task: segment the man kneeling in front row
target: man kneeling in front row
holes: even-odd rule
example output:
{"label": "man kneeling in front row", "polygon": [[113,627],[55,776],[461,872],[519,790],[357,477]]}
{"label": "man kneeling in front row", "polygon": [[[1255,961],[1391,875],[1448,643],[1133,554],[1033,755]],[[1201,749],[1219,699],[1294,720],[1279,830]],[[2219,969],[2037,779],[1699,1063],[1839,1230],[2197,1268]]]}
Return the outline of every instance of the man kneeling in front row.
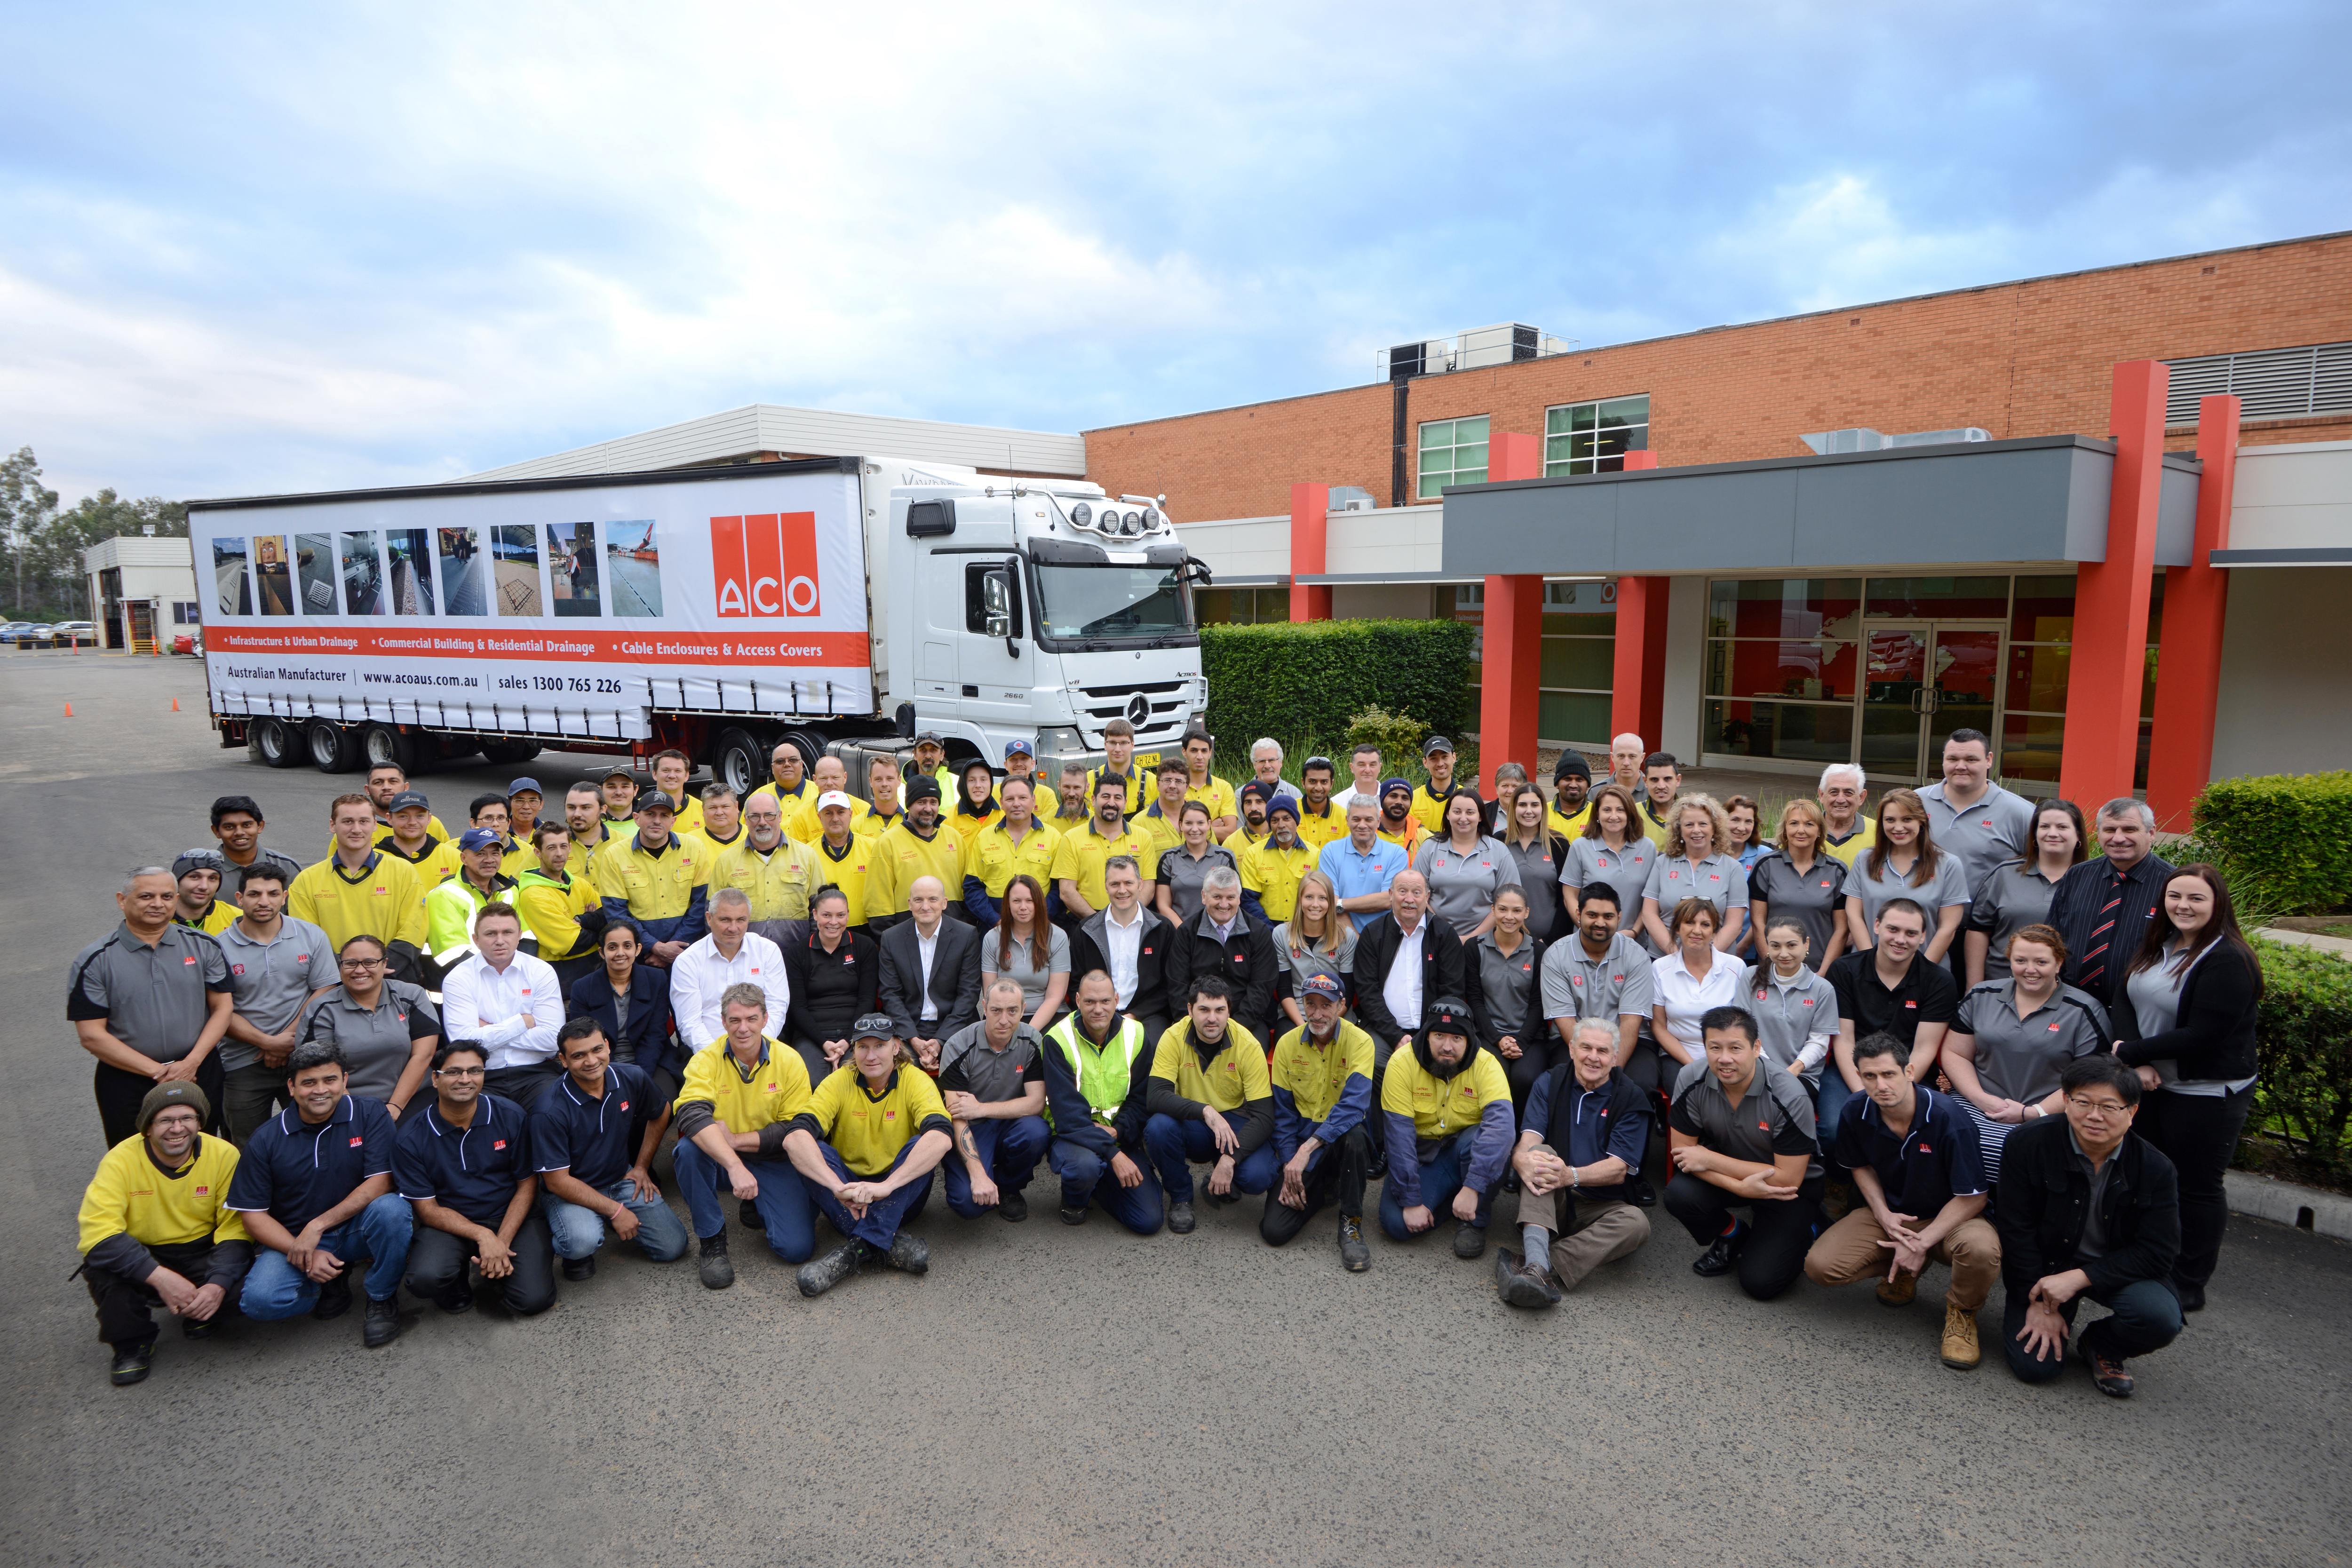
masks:
{"label": "man kneeling in front row", "polygon": [[1570,1060],[1547,1071],[1532,1087],[1513,1163],[1523,1181],[1518,1213],[1526,1251],[1498,1250],[1496,1274],[1502,1298],[1509,1305],[1530,1308],[1554,1305],[1597,1267],[1636,1251],[1650,1237],[1649,1217],[1626,1199],[1624,1183],[1639,1168],[1650,1132],[1649,1096],[1616,1066],[1621,1032],[1613,1018],[1590,1017],[1579,1021],[1570,1034]]}
{"label": "man kneeling in front row", "polygon": [[687,1067],[675,1107],[678,1135],[673,1154],[675,1175],[686,1197],[699,1247],[698,1270],[704,1287],[719,1290],[735,1282],[719,1188],[722,1180],[735,1198],[751,1205],[772,1250],[785,1262],[798,1266],[809,1258],[814,1247],[814,1221],[806,1186],[785,1150],[790,1125],[811,1103],[808,1068],[800,1054],[764,1032],[769,1003],[761,987],[743,981],[728,987],[719,999],[724,1037],[698,1049]]}
{"label": "man kneeling in front row", "polygon": [[829,1074],[786,1133],[783,1146],[814,1201],[848,1241],[801,1267],[795,1280],[803,1296],[820,1296],[875,1258],[917,1276],[928,1271],[929,1246],[899,1227],[920,1214],[930,1192],[933,1171],[951,1148],[952,1124],[936,1084],[901,1052],[891,1016],[876,1012],[853,1024],[852,1071]]}
{"label": "man kneeling in front row", "polygon": [[1019,982],[1001,977],[986,989],[981,1018],[943,1041],[939,1088],[952,1121],[956,1152],[943,1165],[948,1206],[961,1217],[974,1218],[990,1206],[1004,1220],[1019,1223],[1028,1216],[1024,1194],[1052,1138],[1043,1116],[1046,1094],[1040,1034],[1023,1017],[1024,994]]}
{"label": "man kneeling in front row", "polygon": [[[673,1262],[685,1254],[688,1243],[685,1228],[662,1197],[648,1169],[668,1120],[667,1107],[656,1105],[650,1076],[635,1065],[612,1063],[610,1044],[594,1018],[567,1020],[557,1033],[556,1052],[565,1075],[541,1094],[531,1113],[531,1142],[542,1190],[539,1199],[565,1280],[591,1278],[607,1225],[619,1241],[634,1241],[652,1262]],[[643,1130],[632,1148],[632,1130],[641,1124]]]}
{"label": "man kneeling in front row", "polygon": [[1371,1259],[1361,1232],[1362,1207],[1373,1149],[1370,1129],[1375,1046],[1371,1036],[1342,1017],[1345,990],[1334,976],[1318,973],[1303,981],[1298,997],[1305,1025],[1281,1037],[1270,1068],[1275,1112],[1274,1150],[1280,1163],[1278,1183],[1268,1191],[1259,1230],[1268,1245],[1286,1246],[1323,1208],[1336,1203],[1339,1212],[1339,1244],[1343,1268],[1355,1273],[1368,1269]]}
{"label": "man kneeling in front row", "polygon": [[1970,1371],[1981,1361],[1975,1318],[2000,1268],[2000,1245],[1991,1225],[1981,1216],[1989,1195],[1979,1173],[1976,1126],[1953,1098],[1913,1081],[1907,1071],[1910,1050],[1896,1036],[1879,1031],[1858,1041],[1852,1055],[1864,1093],[1849,1099],[1824,1139],[1864,1200],[1814,1240],[1804,1260],[1805,1273],[1818,1284],[1835,1287],[1878,1276],[1877,1299],[1890,1307],[1906,1306],[1914,1297],[1919,1274],[1930,1259],[1951,1269],[1941,1352],[1944,1365]]}
{"label": "man kneeling in front row", "polygon": [[[1693,1264],[1694,1272],[1709,1279],[1737,1270],[1741,1288],[1752,1300],[1769,1300],[1785,1292],[1798,1278],[1815,1232],[1822,1182],[1811,1100],[1801,1081],[1761,1053],[1754,1016],[1738,1006],[1707,1009],[1700,1018],[1706,1057],[1685,1067],[1678,1076],[1669,1116],[1670,1157],[1675,1173],[1663,1198],[1666,1207],[1706,1249]],[[1744,1205],[1752,1213],[1745,1221],[1732,1212]]]}
{"label": "man kneeling in front row", "polygon": [[1472,1260],[1483,1255],[1492,1199],[1512,1150],[1514,1119],[1507,1079],[1498,1058],[1476,1041],[1473,1014],[1460,998],[1442,997],[1423,1008],[1422,1031],[1410,1047],[1391,1054],[1380,1089],[1389,1164],[1381,1205],[1381,1228],[1393,1240],[1405,1241],[1433,1227],[1439,1205],[1446,1206],[1456,1222],[1453,1247],[1457,1258]]}
{"label": "man kneeling in front row", "polygon": [[477,1261],[484,1283],[495,1286],[509,1310],[519,1316],[535,1315],[552,1306],[557,1293],[549,1227],[535,1205],[540,1185],[531,1162],[527,1116],[516,1103],[484,1090],[488,1049],[474,1040],[450,1040],[437,1049],[431,1070],[435,1101],[401,1125],[394,1149],[393,1173],[396,1189],[415,1206],[415,1224],[404,1280],[408,1290],[454,1314],[470,1310],[474,1303],[468,1267]]}

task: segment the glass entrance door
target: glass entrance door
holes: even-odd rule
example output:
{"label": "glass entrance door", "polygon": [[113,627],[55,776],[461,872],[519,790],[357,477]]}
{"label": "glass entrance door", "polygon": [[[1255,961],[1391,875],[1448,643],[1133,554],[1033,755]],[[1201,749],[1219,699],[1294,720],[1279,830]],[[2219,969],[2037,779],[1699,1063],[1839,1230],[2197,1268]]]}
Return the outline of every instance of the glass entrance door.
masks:
{"label": "glass entrance door", "polygon": [[1940,773],[1941,742],[1953,730],[1968,727],[1994,733],[2002,628],[1999,622],[1876,621],[1869,626],[1858,762],[1872,775],[1919,782]]}

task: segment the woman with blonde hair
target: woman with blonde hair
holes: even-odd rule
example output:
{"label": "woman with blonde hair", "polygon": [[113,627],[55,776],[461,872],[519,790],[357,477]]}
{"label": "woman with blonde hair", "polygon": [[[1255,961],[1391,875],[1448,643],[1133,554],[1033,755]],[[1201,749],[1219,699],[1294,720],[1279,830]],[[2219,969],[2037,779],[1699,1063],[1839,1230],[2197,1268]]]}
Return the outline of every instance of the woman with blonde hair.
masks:
{"label": "woman with blonde hair", "polygon": [[1737,944],[1745,926],[1749,900],[1748,874],[1725,849],[1729,832],[1724,810],[1712,797],[1703,793],[1685,792],[1672,805],[1665,842],[1660,847],[1643,892],[1641,924],[1656,952],[1672,953],[1678,943],[1667,926],[1665,911],[1677,911],[1686,900],[1696,898],[1710,905],[1716,915],[1715,946],[1727,952]]}
{"label": "woman with blonde hair", "polygon": [[1603,880],[1611,885],[1629,925],[1638,925],[1643,893],[1659,851],[1643,832],[1636,799],[1631,790],[1612,781],[1594,792],[1582,836],[1571,842],[1569,858],[1559,874],[1567,916],[1572,921],[1578,914],[1583,888]]}
{"label": "woman with blonde hair", "polygon": [[1843,919],[1849,889],[1849,868],[1826,850],[1827,826],[1822,809],[1810,798],[1790,800],[1782,808],[1776,847],[1749,870],[1749,916],[1759,931],[1771,918],[1795,919],[1808,941],[1807,966],[1819,973],[1846,949],[1846,921]]}
{"label": "woman with blonde hair", "polygon": [[1278,973],[1277,1005],[1289,1027],[1302,1027],[1305,1022],[1298,1000],[1307,979],[1318,973],[1329,975],[1348,991],[1357,937],[1355,923],[1340,910],[1334,883],[1320,868],[1307,870],[1301,879],[1291,919],[1275,926],[1272,935]]}
{"label": "woman with blonde hair", "polygon": [[1941,851],[1934,845],[1929,816],[1918,794],[1906,787],[1890,790],[1881,803],[1875,843],[1854,861],[1847,902],[1852,947],[1858,952],[1874,947],[1874,926],[1879,910],[1893,898],[1908,898],[1937,913],[1923,951],[1928,963],[1941,965],[1956,939],[1971,898],[1964,868],[1958,857]]}

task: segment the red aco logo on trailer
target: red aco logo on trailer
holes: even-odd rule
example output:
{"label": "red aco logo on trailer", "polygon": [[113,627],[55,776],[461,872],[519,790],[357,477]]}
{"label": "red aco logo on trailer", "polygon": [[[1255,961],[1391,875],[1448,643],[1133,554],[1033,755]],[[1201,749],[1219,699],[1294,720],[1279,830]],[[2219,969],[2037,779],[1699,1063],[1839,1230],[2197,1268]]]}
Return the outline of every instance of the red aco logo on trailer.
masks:
{"label": "red aco logo on trailer", "polygon": [[710,521],[717,616],[720,618],[789,617],[815,616],[822,611],[814,511],[714,517]]}

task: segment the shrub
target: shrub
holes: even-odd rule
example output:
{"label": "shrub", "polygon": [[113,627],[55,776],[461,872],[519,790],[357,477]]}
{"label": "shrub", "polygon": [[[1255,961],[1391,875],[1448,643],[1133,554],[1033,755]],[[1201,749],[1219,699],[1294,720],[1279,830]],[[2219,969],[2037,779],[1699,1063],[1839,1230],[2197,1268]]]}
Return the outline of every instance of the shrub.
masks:
{"label": "shrub", "polygon": [[2263,1129],[2288,1141],[2301,1173],[2339,1184],[2352,1178],[2352,1149],[2347,1146],[2347,1127],[2352,1125],[2352,963],[2326,952],[2256,938],[2253,942],[2263,963],[2264,987],[2258,1021],[2258,1085],[2249,1131]]}
{"label": "shrub", "polygon": [[1335,744],[1351,717],[1375,707],[1417,718],[1436,732],[1458,739],[1465,715],[1474,626],[1454,621],[1350,620],[1202,627],[1202,668],[1209,688],[1208,725],[1224,751],[1268,735],[1310,746]]}
{"label": "shrub", "polygon": [[1378,705],[1356,713],[1349,721],[1344,738],[1349,753],[1360,744],[1378,745],[1382,752],[1384,775],[1393,774],[1408,765],[1419,763],[1422,743],[1430,732],[1427,727],[1405,714],[1392,713]]}
{"label": "shrub", "polygon": [[2259,906],[2290,912],[2324,911],[2352,901],[2352,771],[2320,773],[2231,778],[2210,782],[2198,798],[2193,813],[2196,839],[2210,847],[2231,881],[2233,893]]}

